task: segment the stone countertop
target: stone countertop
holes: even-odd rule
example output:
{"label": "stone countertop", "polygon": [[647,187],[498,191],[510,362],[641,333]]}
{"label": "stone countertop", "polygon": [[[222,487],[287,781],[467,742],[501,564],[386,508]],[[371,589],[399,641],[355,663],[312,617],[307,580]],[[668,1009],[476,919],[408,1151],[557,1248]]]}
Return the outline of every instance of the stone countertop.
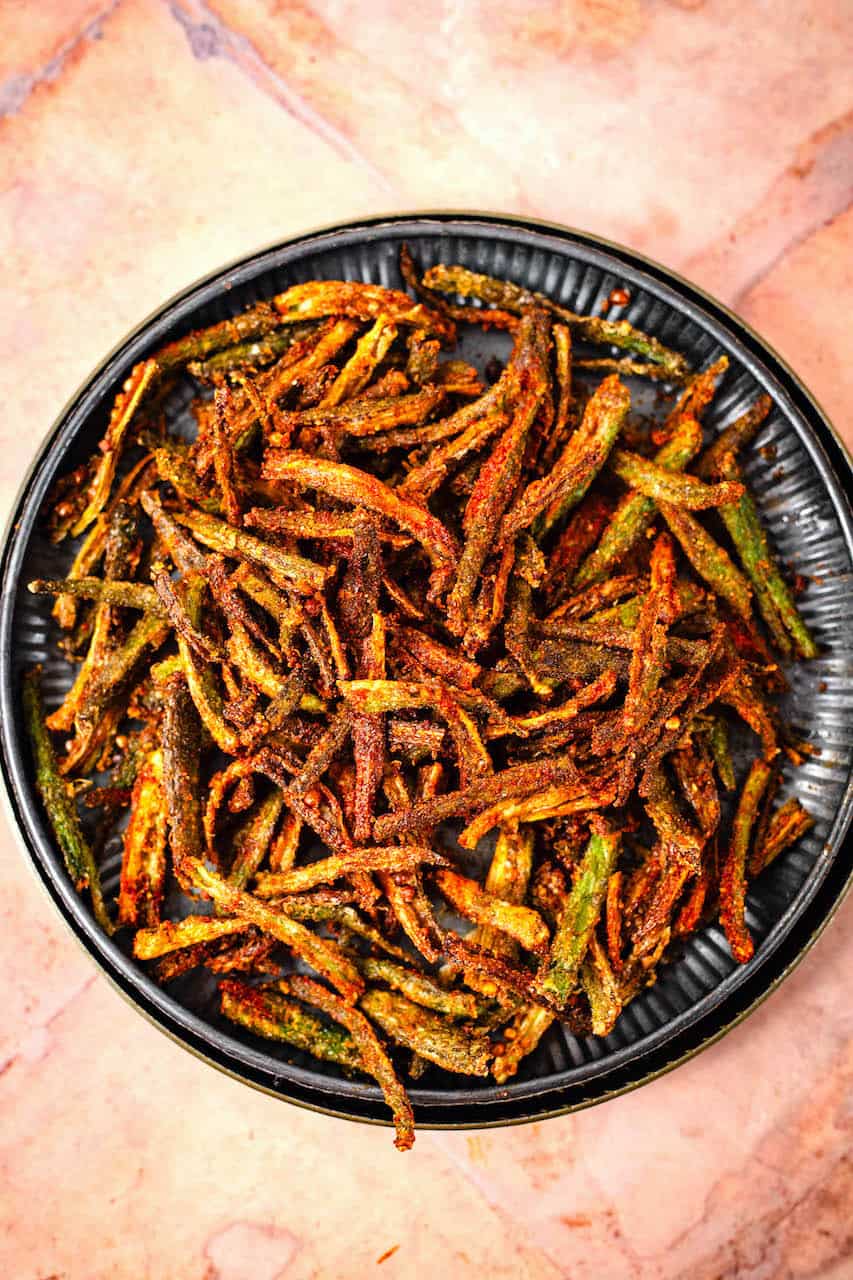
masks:
{"label": "stone countertop", "polygon": [[[784,353],[853,444],[853,365],[844,313],[853,300],[853,6],[845,0],[538,0],[442,0],[418,7],[399,0],[42,0],[35,6],[9,0],[0,9],[0,114],[3,400],[0,499],[7,512],[31,456],[60,407],[106,350],[167,296],[231,258],[309,227],[365,214],[430,207],[484,208],[561,221],[626,243],[698,281],[738,311]],[[20,1280],[285,1280],[423,1277],[636,1280],[806,1280],[853,1276],[853,1016],[847,966],[853,967],[853,903],[849,902],[800,968],[745,1024],[692,1062],[636,1093],[572,1117],[505,1131],[419,1134],[414,1152],[401,1158],[386,1131],[336,1121],[281,1104],[220,1075],[168,1041],[125,1004],[80,952],[39,891],[5,822],[0,830],[0,958],[5,1010],[0,1029],[0,1274]]]}

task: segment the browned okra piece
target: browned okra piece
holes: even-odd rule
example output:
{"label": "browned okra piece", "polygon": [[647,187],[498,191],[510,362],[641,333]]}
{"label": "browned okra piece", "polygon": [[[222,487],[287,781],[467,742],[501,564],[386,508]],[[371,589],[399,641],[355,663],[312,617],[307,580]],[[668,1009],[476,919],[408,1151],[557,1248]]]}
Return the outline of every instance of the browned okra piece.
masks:
{"label": "browned okra piece", "polygon": [[731,840],[723,865],[720,882],[720,920],[734,958],[740,964],[746,963],[754,954],[754,943],[745,921],[746,866],[752,834],[762,797],[771,778],[772,770],[765,760],[757,759],[752,764],[742,788],[733,822]]}
{"label": "browned okra piece", "polygon": [[118,900],[118,920],[120,924],[136,926],[152,926],[159,922],[166,880],[167,803],[163,772],[163,750],[158,746],[147,754],[137,775],[132,794],[129,822],[124,834],[120,886]]}
{"label": "browned okra piece", "polygon": [[370,1023],[362,1013],[320,984],[309,978],[294,975],[279,984],[280,989],[316,1006],[347,1029],[360,1053],[362,1069],[374,1077],[380,1085],[387,1103],[392,1110],[396,1132],[395,1145],[401,1150],[409,1149],[414,1143],[414,1118],[410,1101]]}
{"label": "browned okra piece", "polygon": [[463,518],[466,540],[459,559],[453,587],[448,598],[446,626],[454,635],[461,635],[466,630],[470,606],[479,577],[489,552],[498,539],[500,523],[518,483],[528,435],[546,391],[547,383],[547,350],[549,323],[544,312],[534,311],[523,316],[511,365],[518,382],[518,391],[513,404],[512,419],[481,469]]}

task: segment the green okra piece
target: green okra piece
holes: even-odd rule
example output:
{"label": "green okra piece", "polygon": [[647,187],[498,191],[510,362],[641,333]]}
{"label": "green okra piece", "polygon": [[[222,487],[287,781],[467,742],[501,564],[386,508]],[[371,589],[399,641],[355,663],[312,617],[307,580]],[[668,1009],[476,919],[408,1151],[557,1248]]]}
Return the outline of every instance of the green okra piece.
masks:
{"label": "green okra piece", "polygon": [[163,610],[153,588],[143,583],[113,579],[90,577],[59,579],[37,579],[28,583],[28,590],[34,595],[67,595],[106,603],[118,606],[134,608],[162,615]]}
{"label": "green okra piece", "polygon": [[170,484],[182,498],[192,503],[208,514],[221,515],[222,505],[219,498],[211,492],[204,489],[193,466],[188,458],[186,448],[170,442],[169,446],[163,446],[154,450],[153,456],[160,479]]}
{"label": "green okra piece", "polygon": [[752,617],[752,593],[749,583],[725,551],[687,509],[675,506],[664,501],[658,501],[657,505],[666,523],[698,575],[706,581],[721,599],[725,600],[735,612],[748,622]]}
{"label": "green okra piece", "polygon": [[62,853],[67,871],[77,891],[88,887],[96,920],[108,934],[112,934],[113,926],[106,909],[102,893],[99,873],[92,851],[83,835],[74,799],[58,770],[56,758],[44,716],[41,693],[41,667],[35,667],[25,674],[23,682],[24,715],[31,743],[36,773],[36,785]]}
{"label": "green okra piece", "polygon": [[691,475],[674,473],[628,450],[614,449],[610,459],[610,469],[623,481],[637,491],[657,502],[663,501],[692,510],[705,510],[736,501],[743,492],[742,485],[736,481],[725,481],[709,484]]}
{"label": "green okra piece", "polygon": [[734,768],[730,750],[728,725],[723,717],[717,715],[712,722],[707,737],[708,744],[721,782],[726,790],[734,790],[736,783]]}
{"label": "green okra piece", "polygon": [[723,864],[720,880],[720,921],[735,960],[739,963],[746,963],[754,954],[754,943],[745,921],[746,863],[750,843],[762,799],[772,775],[772,768],[763,759],[756,759],[752,764],[742,788],[733,822],[729,849]]}
{"label": "green okra piece", "polygon": [[[720,513],[745,569],[755,588],[757,603],[766,623],[782,653],[790,651],[789,635],[798,656],[807,659],[817,657],[818,648],[798,611],[790,590],[784,580],[772,554],[753,498],[746,487],[739,500],[720,509]],[[739,468],[730,452],[717,464],[716,473],[728,480],[741,480]]]}
{"label": "green okra piece", "polygon": [[[522,904],[526,897],[532,871],[534,836],[532,826],[517,827],[510,824],[500,828],[494,851],[485,882],[485,890],[493,896],[518,905]],[[489,925],[478,925],[469,937],[472,943],[493,954],[501,955],[505,958],[514,958],[517,953],[517,947],[505,933]]]}
{"label": "green okra piece", "polygon": [[301,959],[313,967],[333,985],[346,999],[356,1000],[364,988],[364,984],[353,962],[333,940],[316,935],[293,917],[262,902],[252,895],[236,888],[204,864],[200,858],[187,858],[184,865],[184,870],[192,886],[211,899],[221,911],[242,917],[287,946]]}
{"label": "green okra piece", "polygon": [[492,1074],[497,1083],[502,1084],[515,1075],[522,1060],[536,1049],[542,1038],[556,1020],[553,1012],[538,1005],[528,1005],[516,1014],[512,1025],[513,1037],[504,1043],[503,1052],[495,1056],[492,1066]]}
{"label": "green okra piece", "polygon": [[135,624],[124,643],[106,655],[87,690],[83,701],[77,713],[76,722],[81,737],[93,732],[98,722],[109,708],[111,701],[127,683],[147,649],[158,649],[169,636],[169,627],[159,615],[146,613]]}
{"label": "green okra piece", "polygon": [[284,798],[280,790],[276,789],[261,801],[257,808],[242,825],[234,837],[234,856],[228,878],[230,883],[241,890],[253,878],[267,853],[277,822],[284,804]]}
{"label": "green okra piece", "polygon": [[786,849],[798,841],[803,834],[814,826],[815,819],[802,805],[796,797],[791,797],[780,806],[770,819],[763,840],[758,833],[750,861],[749,870],[753,876],[759,874]]}
{"label": "green okra piece", "polygon": [[[587,621],[598,625],[614,623],[625,628],[632,628],[636,626],[646,593],[640,593],[625,600],[597,611],[589,616]],[[675,586],[675,591],[681,615],[692,613],[702,608],[707,601],[706,595],[700,587],[685,579],[677,579]]]}
{"label": "green okra piece", "polygon": [[307,1012],[302,1006],[280,994],[233,980],[224,980],[219,986],[222,1013],[233,1022],[264,1038],[285,1042],[317,1058],[333,1062],[347,1069],[361,1069],[361,1055],[350,1034],[340,1026],[326,1024]]}
{"label": "green okra piece", "polygon": [[371,982],[382,982],[397,991],[416,1004],[455,1019],[476,1019],[481,1009],[480,1001],[470,992],[443,988],[427,975],[415,969],[381,958],[367,957],[356,961],[361,974]]}
{"label": "green okra piece", "polygon": [[584,851],[548,956],[536,984],[541,996],[558,1007],[564,1007],[577,985],[578,974],[599,916],[606,893],[608,880],[615,867],[621,845],[621,833],[604,828],[592,835]]}
{"label": "green okra piece", "polygon": [[[635,544],[652,522],[656,513],[656,506],[653,499],[636,492],[630,492],[621,500],[598,544],[583,562],[574,577],[572,586],[576,589],[607,577],[615,564],[619,562]],[[654,461],[658,467],[674,472],[683,471],[700,450],[702,441],[701,427],[693,417],[680,418],[671,437],[656,453]]]}
{"label": "green okra piece", "polygon": [[712,479],[721,461],[727,453],[736,454],[752,440],[769,413],[773,403],[768,395],[763,394],[739,417],[721,432],[703,452],[696,464],[696,472],[702,479]]}
{"label": "green okra piece", "polygon": [[191,530],[198,541],[209,548],[225,555],[239,555],[284,580],[297,589],[310,593],[322,589],[330,572],[327,568],[303,557],[286,552],[214,517],[201,512],[175,513],[174,519]]}
{"label": "green okra piece", "polygon": [[[313,324],[287,326],[271,332],[262,331],[246,340],[213,352],[205,358],[194,358],[188,364],[188,371],[198,380],[206,382],[213,381],[219,376],[237,370],[262,367],[271,363],[287,350],[293,343],[308,336],[317,326]],[[279,323],[281,318],[276,314],[275,318]],[[260,317],[262,324],[265,317]]]}
{"label": "green okra piece", "polygon": [[454,1025],[439,1015],[408,1000],[405,996],[374,988],[363,993],[360,1002],[361,1009],[394,1041],[446,1070],[469,1075],[486,1076],[491,1056],[490,1043],[485,1035],[469,1025],[461,1026]]}
{"label": "green okra piece", "polygon": [[635,328],[627,321],[611,321],[599,316],[579,315],[559,305],[545,295],[529,291],[515,284],[471,271],[461,266],[439,264],[426,271],[423,284],[442,293],[476,298],[494,307],[518,313],[534,301],[549,310],[567,325],[574,335],[588,342],[612,346],[644,356],[654,364],[664,366],[672,380],[682,380],[689,374],[689,367],[684,356],[667,348],[656,339]]}
{"label": "green okra piece", "polygon": [[534,534],[539,539],[581,501],[606,461],[622,428],[630,406],[630,393],[614,374],[602,382],[588,402],[579,428],[569,440],[560,457],[548,474],[528,485],[520,500],[504,517],[501,538],[505,542],[522,528],[534,522]]}
{"label": "green okra piece", "polygon": [[164,372],[179,368],[193,361],[199,361],[236,344],[248,343],[264,337],[285,324],[284,319],[269,302],[260,301],[241,313],[210,326],[190,333],[160,349],[154,356],[158,368]]}
{"label": "green okra piece", "polygon": [[611,1033],[624,1005],[624,1000],[619,981],[614,974],[606,953],[593,934],[587,957],[582,966],[580,975],[581,985],[589,1003],[592,1020],[592,1035],[604,1037]]}
{"label": "green okra piece", "polygon": [[203,845],[202,835],[200,771],[201,729],[198,715],[182,672],[171,676],[164,681],[164,713],[161,728],[161,744],[163,752],[163,775],[166,798],[169,839],[175,871],[180,883],[184,883],[184,866],[200,855]]}

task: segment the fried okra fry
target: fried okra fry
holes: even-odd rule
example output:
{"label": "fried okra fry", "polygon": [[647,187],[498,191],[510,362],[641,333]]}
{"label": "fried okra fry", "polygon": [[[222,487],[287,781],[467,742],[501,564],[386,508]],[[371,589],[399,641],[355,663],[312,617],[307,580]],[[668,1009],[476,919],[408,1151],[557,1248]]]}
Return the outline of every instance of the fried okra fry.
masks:
{"label": "fried okra fry", "polygon": [[720,919],[735,960],[742,965],[751,959],[754,952],[754,943],[745,921],[746,864],[752,835],[760,803],[771,777],[771,768],[764,760],[758,759],[753,762],[741,791],[734,820],[729,849],[723,864],[720,883]]}
{"label": "fried okra fry", "polygon": [[586,847],[547,958],[537,978],[536,989],[547,1002],[559,1009],[565,1006],[576,986],[579,971],[606,895],[609,878],[615,868],[621,842],[621,834],[602,825],[592,835]]}
{"label": "fried okra fry", "polygon": [[380,1026],[389,1038],[446,1070],[469,1075],[486,1076],[491,1055],[489,1042],[485,1035],[469,1026],[463,1027],[449,1022],[438,1014],[412,1002],[404,996],[377,988],[371,988],[361,997],[360,1006],[369,1017]]}
{"label": "fried okra fry", "polygon": [[[743,487],[737,502],[721,507],[720,513],[745,569],[755,589],[757,604],[773,638],[782,653],[789,652],[792,644],[800,658],[809,659],[817,656],[819,649],[800,615],[791,593],[781,574],[772,554],[752,496]],[[725,483],[740,483],[739,471],[732,453],[723,455],[715,470]]]}
{"label": "fried okra fry", "polygon": [[449,869],[436,871],[435,881],[440,891],[452,904],[460,914],[476,923],[497,929],[515,939],[524,949],[540,954],[546,949],[549,939],[549,932],[546,924],[536,911],[495,896],[480,887],[478,883]]}
{"label": "fried okra fry", "polygon": [[[636,544],[654,519],[656,508],[654,498],[632,491],[623,498],[617,507],[597,546],[586,557],[574,575],[573,585],[576,589],[605,578]],[[694,417],[682,416],[669,438],[653,458],[657,467],[674,472],[682,471],[700,450],[702,441],[701,427]]]}
{"label": "fried okra fry", "polygon": [[440,521],[423,508],[400,498],[382,482],[365,472],[344,464],[309,457],[303,454],[269,451],[262,473],[269,479],[285,481],[303,488],[312,488],[353,506],[361,506],[402,527],[422,544],[433,566],[432,591],[433,597],[442,591],[452,573],[458,550],[453,536]]}
{"label": "fried okra fry", "polygon": [[163,776],[163,751],[158,746],[147,754],[136,777],[131,800],[129,821],[124,835],[121,877],[118,904],[118,920],[121,925],[152,926],[159,921],[167,870],[166,854],[167,822],[166,795]]}
{"label": "fried okra fry", "polygon": [[337,1027],[329,1026],[305,1011],[303,1006],[273,990],[251,986],[239,980],[228,979],[219,983],[222,1013],[233,1022],[256,1034],[268,1039],[283,1041],[317,1058],[332,1062],[349,1070],[362,1070],[362,1055],[353,1038],[348,1032]]}
{"label": "fried okra fry", "polygon": [[370,284],[339,281],[315,281],[293,286],[272,300],[284,324],[330,316],[346,316],[361,321],[374,320],[384,315],[390,322],[418,329],[451,343],[455,337],[455,327],[440,313],[419,303],[413,303],[410,297],[401,291]]}
{"label": "fried okra fry", "polygon": [[34,760],[36,786],[62,853],[68,873],[77,890],[88,888],[95,918],[108,935],[114,931],[102,894],[99,872],[91,849],[82,832],[74,798],[65,780],[60,776],[52,743],[43,712],[41,693],[41,669],[36,667],[26,673],[23,684],[24,712]]}
{"label": "fried okra fry", "polygon": [[396,1132],[395,1145],[401,1150],[409,1149],[414,1142],[414,1117],[410,1101],[396,1073],[375,1032],[363,1014],[314,980],[294,975],[278,985],[286,992],[291,992],[302,1001],[315,1005],[346,1028],[359,1051],[361,1068],[376,1079],[393,1114]]}
{"label": "fried okra fry", "polygon": [[544,294],[529,292],[519,286],[470,271],[463,267],[438,265],[425,272],[424,281],[426,287],[440,292],[476,298],[492,306],[519,313],[534,300],[557,316],[577,337],[589,342],[618,347],[646,357],[650,362],[664,366],[672,380],[682,380],[688,373],[688,364],[683,356],[666,348],[656,339],[637,330],[626,321],[609,321],[598,316],[578,315],[555,303]]}

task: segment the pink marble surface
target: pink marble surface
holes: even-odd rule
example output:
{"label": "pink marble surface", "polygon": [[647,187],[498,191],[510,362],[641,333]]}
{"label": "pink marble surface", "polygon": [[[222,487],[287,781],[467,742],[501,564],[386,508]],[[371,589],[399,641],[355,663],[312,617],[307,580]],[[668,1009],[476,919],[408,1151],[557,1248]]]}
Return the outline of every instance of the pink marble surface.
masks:
{"label": "pink marble surface", "polygon": [[[107,348],[161,300],[200,274],[257,245],[334,219],[419,206],[484,207],[552,218],[620,239],[688,274],[733,305],[788,356],[853,444],[853,377],[845,315],[853,304],[853,12],[850,0],[507,0],[454,0],[411,6],[399,0],[277,0],[4,0],[0,5],[0,216],[2,392],[0,502],[6,511],[31,455],[57,410]],[[336,1122],[285,1106],[218,1075],[166,1040],[123,1003],[61,928],[3,824],[0,959],[5,1008],[0,1031],[0,1275],[22,1280],[301,1280],[372,1275],[382,1253],[399,1245],[376,1273],[384,1277],[667,1278],[765,1280],[853,1276],[853,1016],[847,975],[853,962],[853,904],[849,903],[797,973],[744,1026],[672,1076],[589,1113],[520,1129],[470,1134],[421,1134],[411,1155],[399,1157],[387,1132]]]}

